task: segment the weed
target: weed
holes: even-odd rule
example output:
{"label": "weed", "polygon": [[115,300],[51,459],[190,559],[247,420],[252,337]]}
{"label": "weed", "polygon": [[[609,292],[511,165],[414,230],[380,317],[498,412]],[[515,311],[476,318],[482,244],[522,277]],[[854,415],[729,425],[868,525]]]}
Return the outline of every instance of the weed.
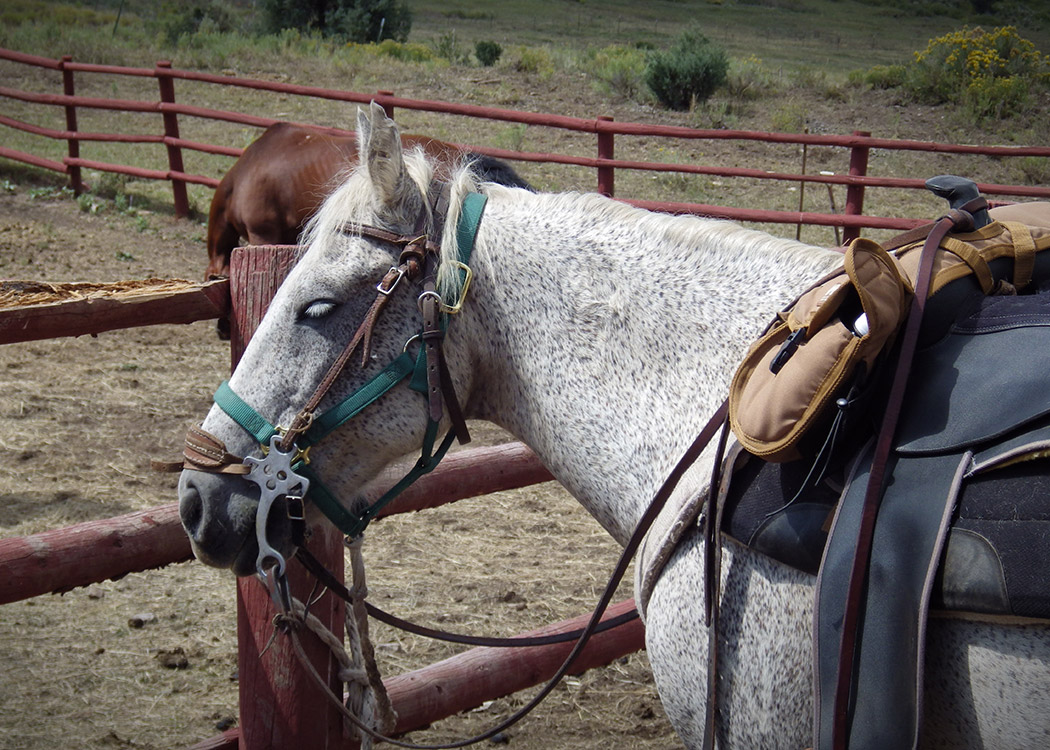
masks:
{"label": "weed", "polygon": [[37,200],[42,200],[68,198],[73,196],[73,191],[67,186],[58,187],[50,186],[31,187],[25,192],[30,199]]}
{"label": "weed", "polygon": [[437,56],[446,59],[451,63],[464,65],[469,63],[469,53],[458,43],[456,32],[454,29],[443,33],[434,44],[434,51]]}
{"label": "weed", "polygon": [[17,192],[18,186],[9,180],[5,178],[0,183],[0,188],[5,192],[9,193],[13,193]]}
{"label": "weed", "polygon": [[598,89],[621,99],[629,101],[643,101],[646,90],[644,77],[646,64],[645,52],[637,48],[612,45],[596,51],[590,51],[582,64],[587,74],[594,78]]}
{"label": "weed", "polygon": [[776,108],[771,114],[771,126],[774,132],[780,132],[799,133],[803,131],[806,125],[807,117],[807,109],[804,103],[800,101],[790,100]]}
{"label": "weed", "polygon": [[726,78],[725,89],[731,99],[742,101],[754,100],[762,96],[774,93],[776,88],[774,79],[761,60],[754,55],[750,55],[742,60],[732,62]]}
{"label": "weed", "polygon": [[97,197],[90,193],[82,193],[75,198],[80,211],[91,214],[96,214],[102,209],[103,204]]}
{"label": "weed", "polygon": [[550,76],[555,69],[553,57],[549,51],[543,48],[529,47],[518,47],[515,52],[514,60],[512,66],[518,72],[530,74],[537,74],[543,77]]}
{"label": "weed", "polygon": [[850,73],[848,79],[851,84],[865,84],[875,89],[888,89],[900,87],[905,83],[907,76],[907,68],[903,65],[877,65],[866,71],[854,71]]}
{"label": "weed", "polygon": [[521,151],[523,148],[524,141],[528,126],[523,123],[518,123],[510,126],[497,133],[496,138],[496,147],[503,149],[517,151]]}
{"label": "weed", "polygon": [[711,98],[712,99],[696,107],[691,114],[690,123],[692,127],[703,129],[736,129],[740,122],[740,117],[747,108],[738,101]]}
{"label": "weed", "polygon": [[1044,157],[1028,156],[1030,157],[1020,157],[1013,162],[1023,175],[1024,180],[1033,184],[1046,184],[1050,183],[1050,158]]}
{"label": "weed", "polygon": [[434,57],[433,51],[424,45],[399,42],[392,39],[386,39],[377,44],[370,44],[366,46],[376,49],[377,54],[407,62],[419,63],[431,61]]}
{"label": "weed", "polygon": [[465,20],[483,20],[490,21],[496,18],[495,14],[487,11],[475,10],[468,11],[464,10],[453,10],[443,12],[444,17]]}
{"label": "weed", "polygon": [[804,66],[792,70],[787,77],[788,83],[795,88],[811,90],[819,89],[827,85],[827,74],[825,70],[814,68],[808,66]]}
{"label": "weed", "polygon": [[229,10],[213,0],[203,2],[188,3],[169,13],[162,23],[165,37],[169,43],[177,43],[182,37],[195,35],[199,32],[222,33],[231,31],[234,26],[233,18]]}
{"label": "weed", "polygon": [[118,260],[128,262],[135,261],[136,259],[132,254],[125,251],[117,251],[115,254],[115,258]]}
{"label": "weed", "polygon": [[120,173],[110,172],[103,172],[100,176],[95,187],[94,191],[98,196],[113,199],[123,196],[126,201],[127,198],[126,193],[129,176]]}

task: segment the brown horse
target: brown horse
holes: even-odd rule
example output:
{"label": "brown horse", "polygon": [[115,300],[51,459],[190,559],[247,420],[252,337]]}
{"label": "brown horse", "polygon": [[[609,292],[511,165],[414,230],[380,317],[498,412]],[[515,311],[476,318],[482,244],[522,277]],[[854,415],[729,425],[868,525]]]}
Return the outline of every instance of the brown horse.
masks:
{"label": "brown horse", "polygon": [[[279,123],[271,126],[249,146],[221,181],[214,194],[209,213],[207,245],[209,259],[205,279],[228,276],[230,254],[244,239],[249,244],[294,244],[306,222],[334,186],[334,179],[357,162],[356,138],[352,135],[336,136],[288,123]],[[406,135],[401,137],[403,148],[421,147],[429,156],[450,167],[465,159],[473,161],[475,171],[483,180],[532,189],[507,164],[499,160],[471,153],[451,144],[423,136]]]}

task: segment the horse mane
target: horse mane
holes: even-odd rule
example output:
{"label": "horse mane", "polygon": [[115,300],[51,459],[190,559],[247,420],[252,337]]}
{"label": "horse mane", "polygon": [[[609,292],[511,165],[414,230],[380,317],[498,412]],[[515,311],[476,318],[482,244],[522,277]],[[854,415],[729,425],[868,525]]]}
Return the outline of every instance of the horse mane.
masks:
{"label": "horse mane", "polygon": [[[346,170],[341,176],[335,189],[306,224],[300,241],[303,246],[321,248],[316,252],[325,253],[331,242],[340,237],[344,227],[376,222],[376,208],[373,191],[366,165],[359,164]],[[441,239],[441,252],[438,274],[438,288],[446,299],[456,299],[462,277],[446,259],[456,259],[456,228],[463,199],[467,193],[480,191],[481,184],[471,169],[471,162],[465,162],[454,170],[450,183],[450,203]],[[396,217],[401,220],[413,221],[419,210],[426,211],[425,228],[428,233],[433,232],[435,222],[430,203],[418,199],[429,191],[436,167],[420,146],[416,146],[404,153],[406,175],[415,187],[417,200],[410,202],[410,216]],[[362,217],[356,222],[346,217]]]}
{"label": "horse mane", "polygon": [[[673,215],[642,209],[600,194],[568,192],[542,195],[540,199],[552,201],[550,205],[536,209],[546,214],[553,213],[563,204],[571,204],[573,209],[587,216],[589,223],[602,226],[629,225],[639,235],[651,239],[679,256],[683,269],[702,262],[708,267],[716,263],[728,268],[745,266],[758,257],[773,265],[799,266],[812,264],[812,271],[823,273],[829,263],[828,249],[769,234],[726,219],[688,215]],[[831,254],[830,259],[842,257]]]}
{"label": "horse mane", "polygon": [[450,182],[450,196],[448,209],[441,239],[441,252],[437,278],[438,291],[445,300],[458,299],[463,277],[453,263],[446,261],[455,261],[459,258],[456,234],[464,199],[468,193],[481,191],[481,184],[471,167],[472,161],[459,166],[453,173]]}
{"label": "horse mane", "polygon": [[[782,260],[794,266],[812,264],[812,273],[822,273],[828,265],[827,250],[745,227],[729,220],[689,216],[674,216],[645,210],[593,193],[566,192],[557,194],[529,193],[530,199],[550,203],[551,208],[569,205],[586,213],[593,224],[630,224],[642,236],[662,239],[662,244],[677,250],[685,267],[704,259],[711,264],[713,257],[727,268],[742,268],[757,256],[777,264]],[[360,217],[361,223],[375,223],[377,219],[373,190],[365,165],[354,166],[306,226],[302,241],[305,245],[326,247],[342,235],[341,229],[347,226],[347,217]],[[452,262],[457,257],[456,230],[464,197],[470,192],[495,194],[512,189],[481,181],[472,169],[472,161],[468,160],[455,167],[450,178],[450,202],[442,234],[437,282],[439,291],[445,299],[457,299],[462,278]],[[404,152],[406,174],[416,188],[416,197],[395,220],[408,224],[413,223],[420,210],[426,210],[426,230],[432,232],[435,224],[431,206],[418,198],[429,190],[435,173],[435,164],[419,146]]]}

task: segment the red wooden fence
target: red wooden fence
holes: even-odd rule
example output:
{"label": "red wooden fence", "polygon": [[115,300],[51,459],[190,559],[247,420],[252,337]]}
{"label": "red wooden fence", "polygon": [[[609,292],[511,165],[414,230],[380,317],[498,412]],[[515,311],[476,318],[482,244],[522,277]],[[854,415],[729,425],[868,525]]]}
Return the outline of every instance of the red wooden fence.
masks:
{"label": "red wooden fence", "polygon": [[[74,191],[82,189],[80,170],[85,167],[148,179],[163,179],[172,181],[176,214],[187,214],[186,183],[216,186],[216,178],[186,173],[182,163],[182,149],[238,157],[240,149],[184,140],[179,135],[178,116],[192,116],[266,128],[277,120],[239,112],[210,109],[177,103],[173,84],[176,79],[276,93],[358,103],[377,101],[391,116],[397,108],[455,115],[596,134],[596,156],[525,152],[471,146],[471,150],[499,158],[581,166],[596,169],[598,191],[614,196],[615,169],[678,173],[847,186],[845,214],[829,214],[799,211],[762,211],[737,207],[706,204],[627,200],[647,208],[765,222],[844,227],[847,239],[858,234],[861,228],[907,229],[919,222],[911,218],[862,216],[864,190],[868,187],[923,189],[922,179],[867,176],[868,155],[872,149],[1013,157],[1035,156],[1050,157],[1050,146],[979,146],[880,138],[858,131],[850,135],[793,134],[704,129],[616,122],[602,115],[591,119],[398,97],[387,91],[365,93],[230,77],[173,68],[163,60],[150,69],[73,62],[68,56],[56,60],[0,48],[0,60],[63,72],[63,94],[38,93],[0,85],[0,97],[65,108],[66,130],[49,129],[0,114],[0,125],[69,143],[69,154],[61,162],[0,146],[0,156],[68,174]],[[690,139],[727,140],[848,148],[850,155],[848,174],[795,174],[731,167],[618,160],[614,158],[614,138],[619,135]],[[76,108],[93,108],[162,114],[163,134],[111,134],[78,132],[76,125]],[[160,96],[156,102],[84,97],[74,94],[74,73],[157,78]],[[111,141],[164,144],[168,157],[167,169],[153,169],[87,160],[80,156],[79,143],[87,141]],[[1050,199],[1050,187],[978,183],[985,195]]]}

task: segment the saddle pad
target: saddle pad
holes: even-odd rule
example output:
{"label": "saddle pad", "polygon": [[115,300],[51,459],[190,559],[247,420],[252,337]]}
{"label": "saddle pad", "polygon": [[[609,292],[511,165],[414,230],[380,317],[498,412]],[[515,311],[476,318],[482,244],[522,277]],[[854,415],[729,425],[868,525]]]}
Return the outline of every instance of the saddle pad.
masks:
{"label": "saddle pad", "polygon": [[897,438],[897,453],[912,455],[927,455],[958,450],[987,443],[1050,412],[1050,387],[1046,387],[1047,358],[1041,354],[1050,351],[1050,292],[1031,295],[979,297],[980,303],[952,326],[950,335],[917,353]]}

